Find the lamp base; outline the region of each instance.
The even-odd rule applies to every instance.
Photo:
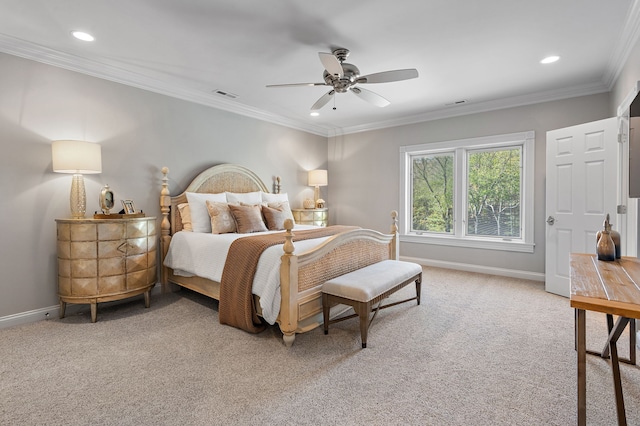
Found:
[[[73,219],[82,219],[85,217],[86,209],[86,194],[83,176],[82,174],[74,174],[72,179],[72,183],[70,195],[70,203],[71,215]]]

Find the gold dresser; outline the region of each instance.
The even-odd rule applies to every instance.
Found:
[[[314,208],[312,209],[292,209],[292,213],[294,218],[295,223],[300,224],[309,225],[313,225],[326,227],[328,224],[328,208]]]
[[[144,293],[145,307],[150,307],[150,291],[156,282],[156,253],[157,241],[155,216],[141,218],[107,219],[57,219],[58,292],[60,301],[60,318],[64,318],[66,303],[91,304],[91,322],[97,322],[97,303],[118,300]]]

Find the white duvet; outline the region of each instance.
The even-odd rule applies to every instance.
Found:
[[[173,235],[167,255],[164,261],[164,265],[173,269],[176,275],[187,276],[197,276],[220,282],[223,270],[230,245],[235,239],[256,235],[283,231],[274,231],[246,234],[215,234],[180,231]],[[259,260],[253,283],[252,293],[260,297],[260,303],[263,318],[270,324],[274,324],[279,313],[281,300],[279,268],[280,270],[280,259],[283,253],[282,245],[275,245],[265,250]],[[295,251],[298,254],[312,249],[331,237],[324,237],[295,242]],[[294,230],[312,229],[317,227],[302,225],[296,225]]]

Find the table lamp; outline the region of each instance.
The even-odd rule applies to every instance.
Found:
[[[85,217],[86,207],[86,195],[84,183],[83,174],[94,174],[101,173],[101,146],[98,144],[84,141],[72,140],[58,140],[52,142],[52,163],[54,172],[73,174],[70,196],[70,205],[72,218],[77,219],[81,219]]]
[[[328,184],[327,170],[310,170],[308,176],[308,186],[314,186],[314,202],[316,207],[318,207],[319,193],[319,186],[327,186]],[[323,205],[324,205],[324,201],[320,200]]]

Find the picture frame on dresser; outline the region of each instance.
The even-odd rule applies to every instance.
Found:
[[[133,200],[121,200],[125,214],[133,214],[136,212],[135,209]]]

